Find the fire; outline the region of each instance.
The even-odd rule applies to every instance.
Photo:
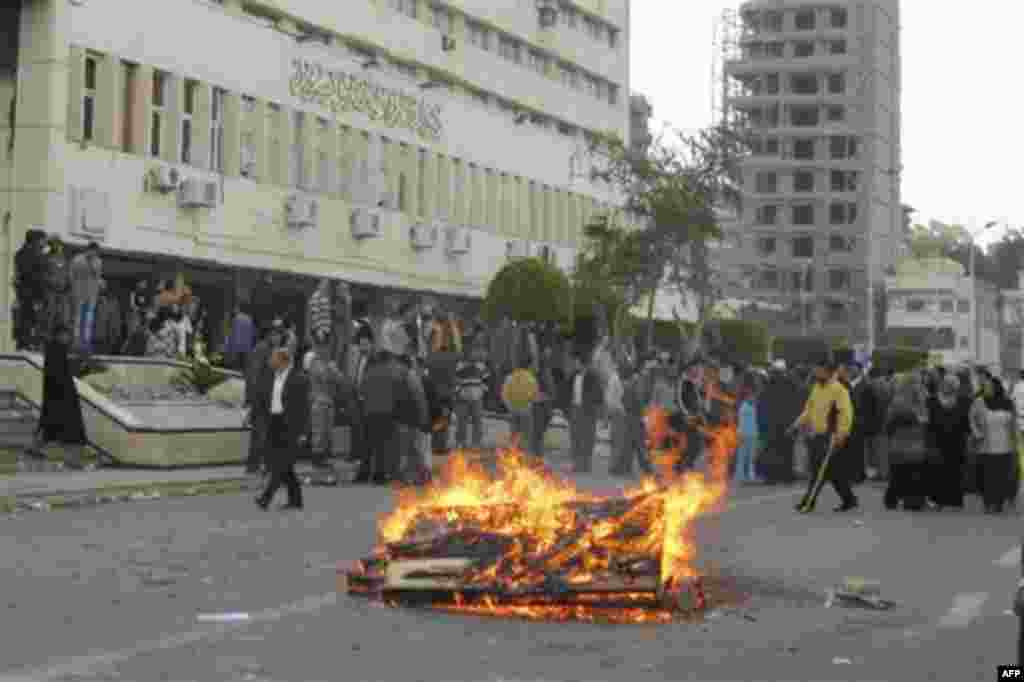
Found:
[[[513,446],[499,451],[496,474],[459,453],[452,454],[434,484],[397,491],[397,505],[378,524],[380,543],[371,561],[384,565],[426,557],[430,566],[461,561],[444,557],[474,557],[453,574],[414,573],[412,578],[451,580],[453,602],[435,606],[448,611],[541,619],[637,623],[668,622],[679,614],[666,607],[665,595],[689,585],[696,593],[692,609],[703,606],[693,522],[720,505],[728,489],[729,460],[736,447],[736,431],[730,419],[725,425],[699,428],[707,441],[705,470],[647,477],[615,499],[584,492]],[[685,441],[669,427],[667,414],[652,408],[645,417],[651,445],[669,440],[677,457]],[[365,561],[356,575],[366,575]]]

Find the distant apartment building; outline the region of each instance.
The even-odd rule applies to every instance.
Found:
[[[728,249],[729,268],[741,273],[739,291],[786,311],[764,317],[775,336],[817,335],[863,343],[872,335],[868,312],[874,307],[871,291],[880,287],[894,263],[904,223],[904,208],[900,201],[900,53],[898,0],[811,2],[780,0],[753,0],[723,17],[719,38],[721,121],[742,133],[748,151],[741,163],[742,203],[738,248]]]
[[[1019,353],[1016,363],[1007,364],[1004,360],[1004,330],[1009,328],[1004,322],[1009,311],[1004,304],[1008,296],[1021,296],[1024,292],[1000,292],[995,285],[970,277],[958,262],[942,258],[906,259],[896,266],[895,274],[886,279],[888,307],[886,314],[885,344],[907,346],[927,350],[939,356],[946,365],[975,362],[994,368],[1020,366]]]

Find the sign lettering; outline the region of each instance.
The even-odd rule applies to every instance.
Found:
[[[397,90],[382,87],[346,73],[328,70],[321,65],[302,59],[294,59],[293,72],[289,82],[289,90],[292,96],[307,104],[314,104],[336,115],[351,112],[358,112],[365,115],[372,121],[396,128],[407,129],[423,139],[434,141],[440,140],[443,130],[440,105],[426,103]]]

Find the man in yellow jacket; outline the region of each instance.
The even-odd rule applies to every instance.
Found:
[[[807,438],[810,480],[806,494],[796,508],[799,512],[812,512],[815,501],[813,490],[819,477],[830,481],[842,503],[834,511],[843,512],[857,508],[859,504],[851,486],[851,476],[843,461],[843,448],[852,428],[854,416],[852,403],[848,391],[836,378],[837,366],[833,360],[823,359],[816,367],[814,384],[803,411],[790,429],[794,430],[801,429]],[[824,471],[822,467],[831,446],[833,453]]]

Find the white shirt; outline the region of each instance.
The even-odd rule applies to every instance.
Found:
[[[182,356],[187,355],[187,349],[188,335],[192,333],[192,327],[190,319],[187,315],[183,315],[182,320],[173,322],[178,335],[177,342],[178,344],[177,353]]]
[[[574,379],[573,390],[573,405],[577,406],[581,406],[583,401],[583,390],[584,370],[577,373]]]
[[[271,402],[271,414],[283,414],[284,410],[283,401],[283,393],[284,387],[291,370],[291,365],[275,373]]]
[[[1012,392],[1012,399],[1015,405],[1017,414],[1017,429],[1024,432],[1024,380],[1016,382]]]

